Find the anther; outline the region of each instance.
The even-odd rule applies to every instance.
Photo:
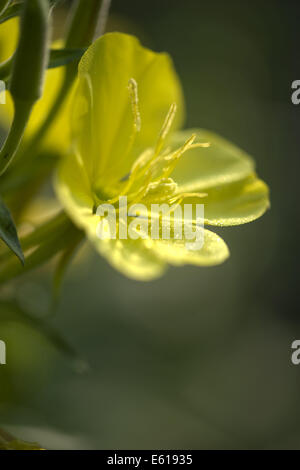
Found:
[[[132,78],[128,81],[128,87],[131,104],[132,111],[134,122],[134,126],[135,132],[140,132],[141,128],[141,119],[139,109],[138,88],[137,82]]]
[[[191,145],[190,148],[207,148],[211,146],[211,143],[209,142],[206,142],[202,143],[196,143]]]
[[[155,151],[155,155],[158,155],[162,149],[163,145],[168,134],[170,130],[172,124],[174,120],[177,109],[177,107],[176,103],[172,103],[168,112],[159,135]]]

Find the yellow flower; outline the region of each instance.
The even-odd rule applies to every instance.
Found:
[[[72,122],[73,142],[72,149],[59,166],[56,182],[56,190],[59,198],[69,216],[77,226],[84,230],[98,251],[118,270],[133,279],[148,280],[161,276],[168,264],[181,265],[188,263],[203,266],[215,265],[223,262],[229,255],[227,245],[217,234],[205,229],[203,247],[196,251],[188,250],[184,239],[124,239],[98,239],[97,228],[100,219],[96,212],[96,207],[103,203],[117,204],[119,196],[126,196],[130,203],[140,202],[149,207],[151,203],[162,202],[178,205],[187,202],[204,204],[205,224],[222,226],[244,224],[261,216],[269,206],[268,187],[256,177],[253,160],[237,147],[211,132],[200,129],[180,131],[184,115],[183,97],[179,80],[168,55],[155,53],[141,46],[137,39],[129,35],[117,33],[109,33],[97,40],[87,51],[80,62],[77,87],[74,94],[71,118]]]

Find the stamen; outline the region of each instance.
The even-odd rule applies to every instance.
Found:
[[[180,204],[184,199],[192,197],[192,198],[195,197],[204,198],[208,196],[208,194],[206,193],[180,193],[178,194],[169,200],[170,204],[172,204],[176,202],[176,201]]]
[[[173,196],[177,189],[177,185],[175,181],[170,178],[166,178],[168,179],[163,179],[152,182],[149,183],[147,187],[146,193],[144,197],[150,198],[152,200],[160,200],[170,198]]]
[[[158,155],[162,149],[163,145],[168,134],[170,130],[172,124],[174,120],[177,109],[177,107],[176,103],[172,103],[168,112],[159,135],[155,151],[155,155]]]
[[[172,204],[172,206],[169,212],[170,214],[176,210],[179,205],[181,205],[181,204],[185,198],[192,197],[196,197],[203,198],[208,196],[208,194],[206,193],[182,193],[175,196],[169,200],[169,204]],[[174,205],[175,203],[175,207]]]
[[[133,193],[130,194],[130,198],[136,202],[138,202],[146,195],[148,187],[151,182],[152,178],[152,173],[150,172],[146,175],[146,179],[139,189]]]
[[[167,177],[171,174],[177,163],[177,162],[182,155],[189,149],[190,149],[196,137],[196,134],[192,134],[190,138],[177,150],[171,154],[165,157],[164,156],[164,160],[168,162],[168,164],[163,170],[162,177],[166,178]]]
[[[134,163],[131,170],[130,175],[134,175],[140,171],[144,169],[151,159],[152,157],[152,152],[154,152],[150,149],[146,149],[138,158]]]
[[[176,151],[170,156],[165,158],[171,160],[180,158],[180,156],[184,153],[192,146],[194,141],[196,138],[196,134],[192,134],[190,138],[186,140],[186,142]],[[194,145],[196,145],[195,143]]]
[[[128,87],[131,104],[132,111],[134,122],[134,128],[135,132],[140,132],[141,128],[141,119],[139,109],[138,88],[137,82],[132,78],[128,81]]]
[[[139,133],[141,129],[141,118],[139,110],[138,86],[135,78],[130,78],[127,87],[131,104],[131,108],[133,120],[132,132],[129,138],[128,145],[124,152],[124,154],[120,157],[119,161],[119,165],[126,159],[132,150],[136,139],[137,133]]]
[[[140,170],[144,166],[145,166],[152,154],[152,152],[150,149],[146,149],[146,151],[141,154],[132,167],[132,168],[126,181],[126,183],[122,191],[117,197],[112,200],[114,204],[120,195],[124,195],[127,194],[135,180],[136,175]],[[112,203],[111,200],[110,203]]]
[[[127,86],[131,103],[131,108],[133,119],[133,123],[131,135],[130,135],[127,148],[125,149],[124,154],[120,157],[119,164],[125,160],[131,152],[134,145],[136,139],[137,133],[139,133],[141,129],[141,118],[139,110],[138,86],[134,78],[130,78]],[[129,179],[130,181],[130,176]]]
[[[183,153],[191,147],[196,137],[196,134],[193,134],[178,150],[170,154],[165,155],[165,152],[159,155],[156,155],[156,151],[151,157],[147,152],[141,158],[141,156],[133,167],[133,171],[131,173],[131,181],[136,177],[137,177],[140,170],[142,171],[146,180],[142,186],[143,189],[148,185],[155,176],[154,175],[162,162],[167,162],[167,166],[162,169],[162,173],[159,179],[167,178],[170,175],[177,163],[177,161]],[[131,182],[129,182],[129,187],[131,186]],[[129,189],[127,185],[127,190]]]
[[[206,142],[202,143],[196,143],[191,145],[190,148],[207,148],[211,146],[211,143],[209,142]]]

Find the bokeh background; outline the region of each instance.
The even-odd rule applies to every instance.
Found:
[[[84,247],[75,260],[67,276],[57,314],[43,322],[49,310],[49,271],[46,267],[18,281],[15,293],[20,310],[10,303],[11,287],[6,287],[1,295],[8,300],[0,304],[0,337],[8,342],[8,366],[0,366],[0,424],[24,439],[38,441],[47,448],[74,449],[167,449],[263,449],[300,448],[300,368],[291,363],[291,342],[300,338],[298,290],[299,276],[299,184],[300,108],[291,104],[291,82],[300,78],[299,29],[300,3],[296,0],[226,0],[171,0],[113,0],[108,29],[129,32],[138,35],[144,44],[158,51],[168,51],[172,56],[184,87],[187,109],[187,126],[211,129],[234,142],[256,158],[259,175],[270,185],[272,208],[263,218],[249,225],[218,230],[231,248],[231,258],[222,266],[211,268],[171,268],[161,280],[145,284],[128,280],[115,271],[89,247]],[[64,2],[56,16],[57,32],[62,28],[66,11],[71,2]],[[30,313],[30,318],[25,317],[21,309]],[[69,350],[64,340],[75,350]]]

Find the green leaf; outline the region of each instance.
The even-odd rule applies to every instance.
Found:
[[[23,2],[16,2],[9,6],[7,5],[12,2],[11,1],[11,0],[4,2],[4,7],[1,6],[3,2],[0,1],[0,24],[12,18],[20,15],[22,10],[23,4]],[[61,0],[49,0],[49,4],[50,8],[54,8]]]
[[[50,49],[50,55],[49,60],[47,68],[50,69],[59,67],[64,66],[76,60],[80,60],[83,55],[87,49],[83,48],[81,49]],[[14,56],[12,56],[8,59],[0,64],[0,79],[5,81],[7,85],[9,80],[14,60]]]
[[[18,237],[16,228],[10,212],[6,206],[0,198],[0,237],[6,244],[15,254],[20,260],[24,266],[24,257]]]
[[[21,2],[17,2],[5,9],[4,13],[0,16],[0,24],[1,24],[12,18],[20,15],[22,11],[23,5]]]
[[[86,50],[87,49],[84,48],[80,49],[52,49],[50,53],[50,58],[48,66],[48,68],[54,68],[66,65],[71,62],[80,59]]]

